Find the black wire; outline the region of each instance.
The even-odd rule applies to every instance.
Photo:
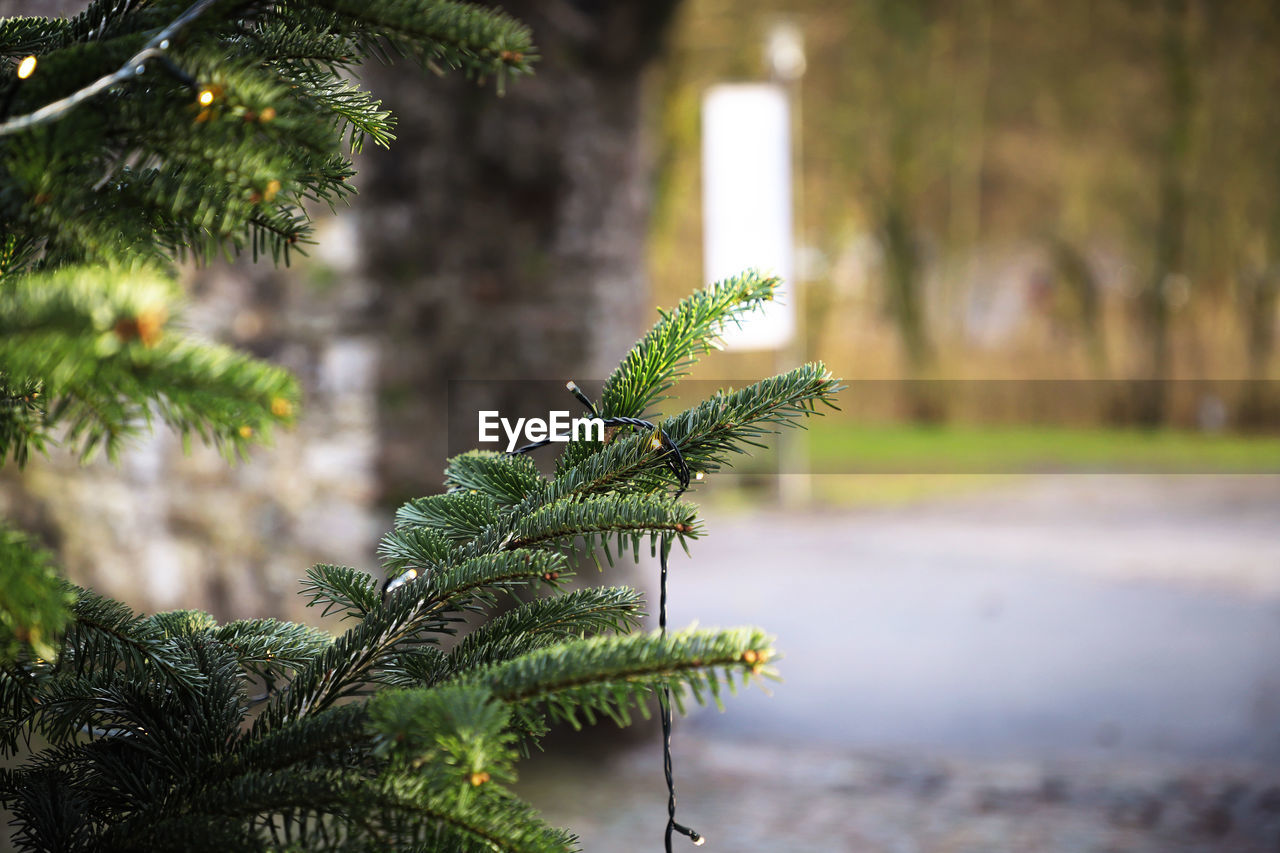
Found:
[[[0,124],[0,137],[49,122],[54,121],[79,104],[105,90],[141,74],[150,60],[164,57],[165,53],[184,28],[218,1],[216,0],[196,0],[187,9],[156,35],[140,50],[115,71],[101,77],[78,90],[33,112],[10,119],[6,113]],[[166,65],[170,71],[176,71],[179,79],[189,86],[195,82],[173,63]]]
[[[687,463],[675,442],[670,439],[662,428],[647,420],[636,418],[618,416],[601,419],[605,427],[629,426],[657,431],[659,447],[667,447],[666,454],[670,454],[666,464],[680,484],[680,489],[676,496],[677,498],[688,488],[691,475]],[[510,450],[508,455],[522,455],[550,444],[555,440],[550,437]],[[573,389],[575,396],[589,404],[590,402],[575,385]],[[591,404],[590,411],[595,415],[595,408]]]
[[[671,692],[669,686],[664,685],[660,702],[660,715],[663,737],[663,769],[668,792],[668,820],[664,835],[664,846],[666,853],[672,853],[672,832],[679,832],[697,844],[701,842],[701,834],[675,821],[677,799],[674,780],[671,743],[672,733]],[[660,602],[659,619],[660,635],[666,637],[668,582],[668,555],[671,535],[667,533],[663,537],[662,547],[660,553]],[[684,483],[674,495],[677,500],[684,492],[688,486],[687,474]]]
[[[664,845],[666,853],[672,853],[672,835],[676,825],[675,817],[677,800],[674,781],[671,742],[672,732],[671,698],[669,686],[664,685],[660,702],[660,715],[663,743],[663,768],[668,794],[668,820],[664,835]],[[660,555],[660,600],[659,621],[660,635],[666,637],[667,609],[668,552],[670,544],[670,535],[664,533]]]
[[[552,443],[552,439],[548,438],[539,441],[524,445],[509,452],[509,455],[521,455],[540,448]]]
[[[672,834],[678,832],[699,845],[704,840],[699,833],[675,820],[677,802],[674,779],[671,742],[672,734],[671,689],[664,684],[659,702],[663,744],[663,768],[668,794],[668,819],[664,834],[664,846],[666,853],[672,853]],[[657,425],[644,419],[619,416],[601,419],[606,427],[627,426],[657,431],[658,448],[665,448],[666,464],[675,477],[679,487],[673,496],[677,501],[689,487],[691,476],[689,467],[678,445]],[[659,621],[660,635],[665,637],[667,624],[668,572],[668,555],[671,544],[671,533],[663,533],[660,553],[660,578]],[[570,381],[565,386],[595,418],[599,416],[596,407],[574,382]],[[522,446],[510,452],[511,456],[523,454],[552,443],[551,437]]]

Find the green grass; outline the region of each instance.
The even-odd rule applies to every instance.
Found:
[[[1280,436],[1216,434],[1169,430],[1094,429],[1051,427],[1008,427],[889,425],[858,424],[826,417],[811,424],[807,439],[811,470],[816,473],[1007,474],[1038,472],[1254,473],[1280,473]]]

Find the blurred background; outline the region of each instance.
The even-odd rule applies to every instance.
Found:
[[[819,357],[850,384],[837,411],[700,492],[709,535],[672,567],[672,624],[759,624],[777,633],[784,679],[677,722],[675,762],[682,818],[722,851],[1273,851],[1280,847],[1280,379],[1280,5],[1270,0],[796,0],[513,0],[502,5],[532,26],[542,55],[536,76],[494,91],[400,66],[369,68],[365,79],[400,118],[395,147],[361,155],[356,203],[321,220],[308,257],[286,270],[235,262],[189,270],[190,324],[293,369],[308,391],[298,428],[230,470],[216,453],[160,433],[136,444],[116,467],[51,458],[3,475],[0,508],[54,547],[71,577],[147,610],[197,606],[224,618],[269,615],[314,621],[295,593],[304,567],[317,561],[376,568],[373,549],[398,502],[437,490],[450,439],[451,381],[485,380],[502,410],[546,409],[529,380],[576,380],[591,391],[654,317],[736,257],[787,273],[791,291],[760,337],[703,361],[687,398]],[[656,729],[568,736],[526,766],[520,790],[553,819],[581,830],[587,851],[630,851],[659,845],[666,809]],[[0,14],[74,11],[79,4],[0,0]],[[712,118],[717,95],[755,97],[727,123]],[[604,578],[653,589],[657,567],[646,564]],[[716,243],[726,220],[748,246]]]

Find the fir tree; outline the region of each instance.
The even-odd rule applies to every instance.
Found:
[[[173,260],[242,251],[284,262],[309,240],[307,204],[339,202],[352,191],[350,155],[369,140],[385,147],[393,138],[393,118],[351,76],[360,60],[408,55],[429,68],[499,81],[527,72],[534,54],[527,29],[505,15],[470,5],[436,0],[97,0],[77,17],[0,19],[0,463],[22,464],[57,441],[86,459],[101,451],[114,458],[126,438],[156,421],[237,454],[293,419],[298,402],[297,382],[284,370],[185,332]],[[0,521],[0,655],[28,642],[48,657],[46,642],[67,620],[66,599],[44,557]]]
[[[695,507],[678,499],[694,474],[711,473],[767,434],[830,401],[836,382],[816,364],[710,399],[654,424],[664,393],[724,327],[771,296],[777,281],[750,273],[698,292],[661,317],[601,389],[599,414],[615,427],[606,440],[569,443],[546,478],[526,455],[471,452],[448,461],[444,493],[405,504],[380,547],[385,584],[357,568],[316,565],[302,584],[310,603],[350,621],[341,635],[267,618],[218,623],[199,610],[145,615],[56,578],[49,558],[12,530],[1,534],[0,739],[11,765],[0,772],[0,801],[12,814],[21,849],[253,850],[272,849],[572,850],[573,836],[549,826],[507,790],[518,755],[556,722],[629,721],[655,692],[676,705],[712,700],[749,679],[771,675],[771,639],[758,629],[637,632],[645,605],[633,589],[563,587],[575,552],[638,557],[643,544],[660,555],[701,535]],[[305,200],[340,198],[351,170],[337,141],[390,140],[390,118],[342,73],[362,56],[399,53],[482,77],[524,72],[531,55],[527,32],[493,12],[426,0],[99,2],[74,20],[13,19],[0,22],[0,105],[0,210],[4,255],[0,263],[0,453],[20,463],[59,437],[84,454],[117,451],[124,439],[153,419],[236,452],[294,414],[297,393],[292,377],[269,365],[190,337],[172,323],[178,304],[170,261],[223,248],[264,250],[281,261],[306,233]]]
[[[565,590],[572,553],[586,551],[612,559],[687,543],[701,534],[694,507],[670,494],[683,488],[671,463],[676,452],[691,472],[712,472],[772,430],[810,413],[837,390],[824,367],[812,364],[737,391],[727,391],[661,421],[660,429],[624,423],[608,440],[567,444],[550,479],[541,475],[527,455],[474,451],[449,460],[445,493],[406,503],[380,547],[387,584],[356,568],[322,565],[309,570],[303,588],[312,603],[353,623],[338,638],[302,625],[259,619],[222,624],[198,610],[138,616],[119,603],[76,588],[71,620],[54,657],[23,655],[0,675],[0,700],[8,751],[38,735],[49,744],[3,775],[3,800],[14,810],[23,849],[280,849],[565,850],[574,848],[573,836],[548,826],[507,790],[519,751],[559,720],[578,726],[605,716],[625,726],[653,693],[669,689],[673,703],[719,701],[722,690],[771,673],[772,640],[757,628],[632,633],[644,614],[639,594],[622,586]],[[600,414],[610,422],[640,419],[723,324],[770,296],[777,281],[749,273],[697,293],[661,319],[604,385]],[[502,597],[511,605],[496,617],[490,607]],[[447,651],[441,640],[462,634]]]

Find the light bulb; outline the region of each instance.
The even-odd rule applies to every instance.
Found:
[[[17,68],[17,77],[24,80],[31,76],[35,69],[37,64],[37,58],[33,55],[24,58],[19,64]]]
[[[199,104],[206,107],[211,105],[215,98],[214,92],[210,89],[205,88],[200,92],[197,99]]]
[[[405,584],[416,579],[420,573],[415,568],[411,568],[388,583],[385,589],[385,593],[389,593],[394,591]]]

